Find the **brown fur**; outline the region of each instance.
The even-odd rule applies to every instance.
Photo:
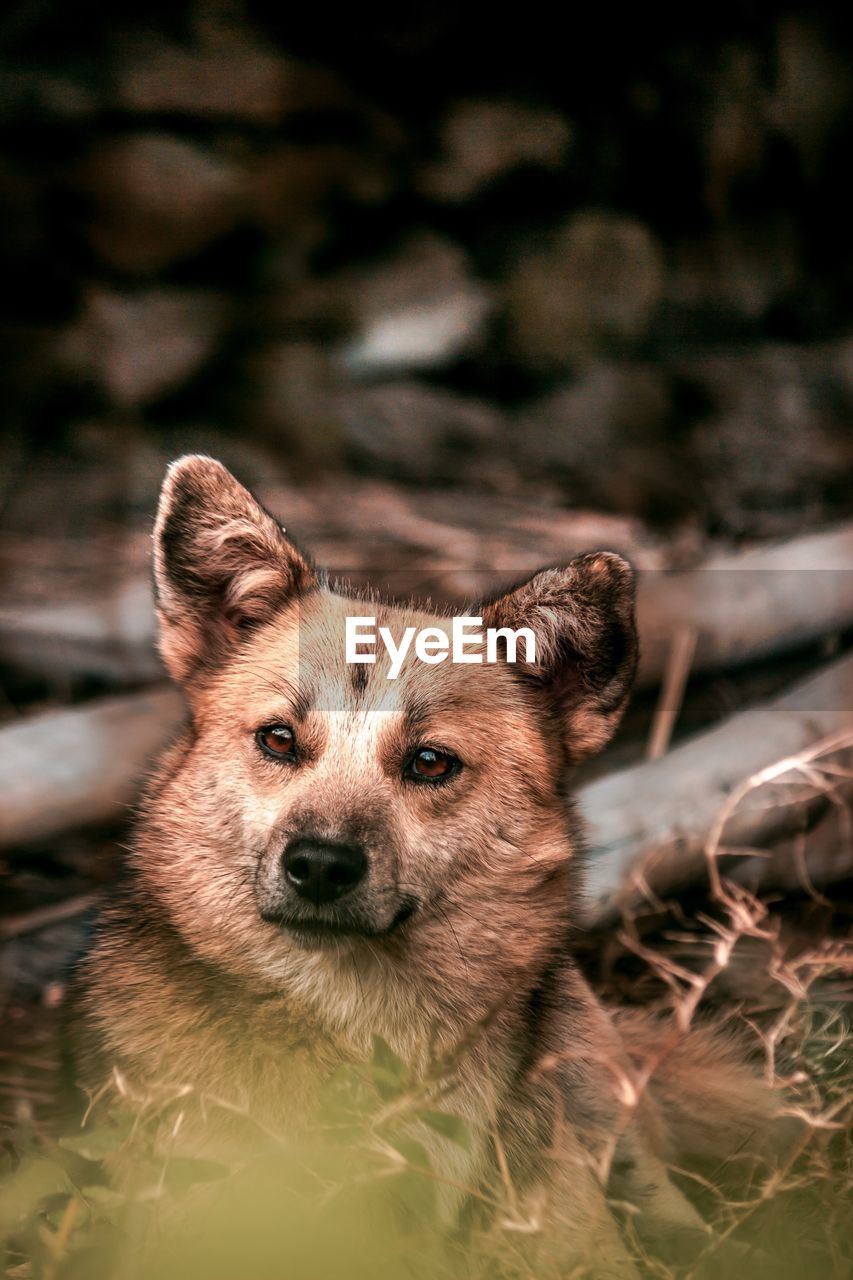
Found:
[[[571,958],[570,939],[577,898],[578,823],[563,790],[566,766],[604,745],[625,706],[636,661],[631,571],[618,557],[602,553],[544,573],[482,608],[485,626],[532,626],[539,642],[536,665],[426,666],[409,655],[397,681],[386,680],[387,659],[357,669],[344,662],[345,615],[371,612],[394,630],[442,624],[433,614],[350,598],[330,590],[276,524],[218,463],[188,457],[169,470],[154,537],[162,655],[187,694],[189,718],[180,740],[165,754],[147,791],[125,882],[106,909],[81,977],[84,1015],[103,1075],[114,1066],[129,1092],[190,1086],[196,1096],[250,1110],[264,1125],[283,1132],[310,1112],[319,1084],[341,1061],[366,1055],[376,1032],[414,1067],[464,1042],[451,1108],[465,1113],[478,1139],[468,1153],[447,1143],[440,1155],[456,1181],[477,1184],[495,1169],[495,1125],[521,1197],[548,1196],[555,1218],[570,1225],[568,1256],[596,1242],[609,1275],[632,1275],[604,1196],[608,1173],[621,1177],[620,1191],[662,1224],[702,1232],[700,1219],[669,1182],[663,1160],[724,1157],[743,1140],[743,1125],[766,1126],[772,1104],[728,1044],[701,1030],[671,1040],[661,1054],[662,1030],[638,1014],[615,1020],[599,1005]],[[304,833],[365,848],[370,872],[349,906],[323,908],[328,920],[352,929],[316,946],[284,926],[295,910],[280,870],[287,841]],[[403,780],[404,763],[423,742],[454,752],[464,768],[446,785],[424,786]],[[298,765],[269,760],[256,745],[255,730],[275,722],[293,726],[301,752]],[[209,1110],[198,1126],[198,1145],[216,1146],[218,1132]],[[647,1090],[637,1084],[650,1055],[659,1059]]]

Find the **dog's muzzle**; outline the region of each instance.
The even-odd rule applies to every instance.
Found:
[[[291,838],[281,853],[261,862],[256,891],[261,918],[285,932],[302,945],[312,948],[337,944],[347,938],[381,939],[397,932],[418,910],[420,903],[416,895],[400,893],[394,883],[372,883],[371,859],[364,845],[358,840],[336,841],[311,833],[299,833]]]

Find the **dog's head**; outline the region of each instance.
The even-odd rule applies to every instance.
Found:
[[[299,950],[397,949],[430,930],[437,945],[487,947],[525,907],[562,914],[570,908],[560,881],[572,851],[564,791],[565,766],[600,748],[610,736],[626,702],[636,661],[632,572],[617,555],[591,555],[537,574],[522,586],[476,607],[485,628],[529,628],[536,637],[535,661],[464,663],[423,661],[411,647],[395,679],[388,679],[389,657],[379,646],[372,665],[346,662],[346,617],[371,615],[399,641],[406,628],[450,630],[450,618],[331,591],[274,520],[220,463],[189,456],[169,469],[155,529],[155,569],[161,652],[172,675],[186,688],[193,733],[170,778],[163,778],[146,839],[181,926],[195,944],[275,973]]]

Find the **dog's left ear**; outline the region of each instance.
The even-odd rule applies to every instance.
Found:
[[[285,536],[281,527],[223,465],[209,457],[189,455],[172,464],[163,485],[154,533],[154,565],[157,609],[160,626],[160,651],[170,672],[180,682],[221,664],[253,628],[268,620],[291,599],[318,584],[311,564]]]
[[[569,760],[577,761],[601,749],[613,734],[627,702],[636,669],[638,652],[634,610],[634,573],[626,561],[611,552],[580,556],[566,567],[544,570],[510,593],[481,607],[484,624],[490,627],[532,630],[536,638],[535,662],[517,661],[517,670],[545,695],[558,719]],[[518,647],[519,655],[525,652],[523,640]]]

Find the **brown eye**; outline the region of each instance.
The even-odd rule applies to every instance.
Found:
[[[275,724],[258,728],[255,736],[258,744],[265,754],[278,760],[295,761],[296,757],[296,750],[295,737],[292,730],[287,725]]]
[[[445,780],[457,772],[461,766],[459,759],[450,753],[442,751],[435,748],[425,747],[417,750],[410,759],[405,767],[404,774],[408,779],[427,782]]]

